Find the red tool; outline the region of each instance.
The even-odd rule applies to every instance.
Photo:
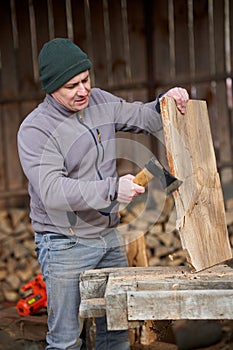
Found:
[[[43,282],[42,274],[38,274],[34,279],[25,284],[22,288],[23,291],[32,290],[31,294],[28,295],[19,300],[16,306],[18,311],[19,315],[24,316],[30,315],[34,314],[40,310],[45,307],[47,307],[47,302],[46,285],[44,281]]]

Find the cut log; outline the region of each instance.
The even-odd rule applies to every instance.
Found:
[[[219,175],[217,171],[215,156],[209,122],[207,106],[205,101],[197,101],[190,100],[187,106],[186,115],[182,115],[178,110],[173,99],[169,98],[163,98],[161,104],[161,108],[166,148],[169,167],[172,174],[183,181],[181,187],[173,193],[177,214],[177,228],[180,234],[181,243],[187,254],[187,261],[194,270],[199,271],[232,258],[232,254],[227,229],[223,196]]]

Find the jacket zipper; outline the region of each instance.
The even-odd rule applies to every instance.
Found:
[[[83,120],[82,113],[78,113],[77,116],[77,118],[80,124],[81,124],[89,131],[93,138],[94,142],[96,146],[97,151],[97,155],[95,163],[95,167],[100,180],[103,180],[103,177],[100,171],[99,172],[98,163],[100,154],[98,146],[98,142],[101,147],[103,151],[102,160],[103,162],[104,154],[104,149],[101,140],[101,136],[100,132],[98,128],[96,129],[97,135],[97,140],[91,128],[83,122]],[[111,224],[111,219],[110,212],[105,212],[99,211],[102,215],[107,216],[108,216],[109,223],[109,227]]]
[[[101,158],[102,162],[104,158],[104,149],[101,139],[101,134],[98,128],[96,129],[97,135],[97,139],[100,146],[102,150],[102,160]]]
[[[102,175],[98,167],[98,163],[100,155],[100,154],[97,141],[93,131],[92,130],[89,126],[84,123],[82,119],[82,115],[80,115],[78,114],[77,118],[80,124],[81,124],[89,131],[93,138],[96,148],[97,152],[97,156],[95,162],[95,167],[98,175],[101,181],[103,179]],[[100,131],[97,129],[97,138],[99,141],[98,137],[100,137],[100,142],[99,142],[103,150],[103,146],[101,142],[101,136],[98,136],[100,133],[98,135],[98,131]],[[103,155],[102,158],[103,160]]]

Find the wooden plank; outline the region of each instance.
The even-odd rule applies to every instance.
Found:
[[[94,54],[94,65],[92,69],[95,73],[95,81],[98,81],[98,86],[103,86],[108,80],[108,73],[106,68],[110,61],[106,62],[107,55],[106,54],[106,41],[102,39],[105,38],[104,24],[104,20],[103,15],[104,14],[103,7],[103,0],[97,0],[90,3],[90,14],[91,26],[92,46],[92,50]],[[92,52],[88,52],[89,57]],[[109,47],[111,44],[109,41],[108,43]],[[98,16],[95,15],[98,13]]]
[[[105,299],[103,298],[94,298],[90,299],[82,300],[82,302],[79,309],[79,315],[82,319],[83,318],[102,317],[106,315],[106,306]]]
[[[30,26],[29,3],[27,0],[22,0],[19,2],[15,1],[15,5],[17,26],[18,47],[16,53],[18,81],[18,91],[17,91],[19,98],[24,99],[34,98],[37,94],[38,87],[36,85],[34,77],[33,65],[32,50],[31,33]]]
[[[52,0],[53,15],[54,29],[54,33],[55,37],[67,37],[67,28],[66,9],[66,5],[64,0],[60,0],[58,1]]]
[[[193,7],[194,25],[195,55],[195,69],[198,74],[204,73],[202,74],[210,73],[210,63],[209,46],[206,44],[209,43],[209,27],[207,10],[208,6],[208,0],[202,0],[200,1],[193,1]]]
[[[89,52],[87,52],[87,44],[86,27],[84,12],[85,12],[84,7],[84,2],[81,0],[75,0],[77,1],[72,1],[72,8],[73,24],[74,38],[74,42],[78,45],[86,52],[89,54]],[[79,15],[82,14],[82,16]]]
[[[233,37],[231,34],[230,37],[230,53],[231,63],[231,67],[233,67]],[[229,3],[229,7],[230,23],[232,29],[233,17],[233,5],[231,1]]]
[[[109,330],[115,330],[128,329],[128,324],[127,301],[127,296],[126,292],[129,290],[135,289],[135,285],[131,279],[129,283],[125,283],[126,279],[119,278],[115,279],[111,274],[109,277],[105,295],[106,308],[107,326]]]
[[[107,272],[102,272],[102,268],[101,270],[90,270],[90,273],[86,274],[85,273],[81,274],[80,279],[80,292],[82,296],[82,299],[85,300],[91,298],[103,298],[105,292],[107,281],[108,276]]]
[[[216,112],[217,116],[216,127],[218,129],[219,151],[219,160],[218,158],[219,165],[226,164],[232,162],[233,157],[233,153],[231,129],[233,126],[230,125],[229,114],[231,111],[231,107],[227,105],[225,101],[228,92],[232,94],[232,86],[228,87],[225,81],[217,83],[216,89]],[[233,179],[233,171],[232,167],[226,167],[221,170],[221,179],[223,183],[231,182]]]
[[[233,291],[232,271],[230,276],[226,274],[219,275],[210,273],[197,277],[183,275],[175,277],[164,275],[156,276],[156,273],[147,275],[140,274],[136,276],[125,275],[124,279],[113,272],[109,280],[106,294],[110,309],[108,313],[109,325],[113,329],[123,326],[116,321],[115,317],[118,319],[120,313],[128,314],[128,321],[139,320],[167,319],[169,318],[173,319],[173,313],[167,314],[168,307],[164,310],[153,307],[154,303],[161,301],[166,305],[170,302],[172,303],[177,300],[177,295],[187,299],[188,298],[194,299],[197,304],[199,299],[197,298],[208,295],[209,300],[205,301],[215,305],[212,296],[218,295],[227,298],[231,298]],[[88,287],[92,286],[88,293],[85,293],[85,298],[88,294],[89,299],[83,299],[80,308],[80,317],[86,318],[91,317],[100,317],[106,315],[106,303],[104,297],[99,298],[95,295],[103,295],[103,289],[101,292],[99,286],[104,287],[100,278],[93,281],[88,280]],[[194,308],[186,310],[187,304],[182,310],[182,314],[177,313],[180,308],[178,301],[182,302],[179,296],[177,304],[171,308],[176,311],[176,315],[177,319],[188,318],[197,318],[196,313],[195,303],[193,304]],[[218,310],[208,309],[212,314],[213,318],[217,317],[221,318],[224,316]],[[134,290],[129,292],[126,291],[128,301],[126,308],[124,293],[121,292],[125,287],[129,290]],[[197,317],[201,319],[211,318],[203,309],[203,313]],[[232,319],[232,310],[223,314]],[[119,287],[121,291],[119,296]],[[111,298],[108,297],[111,292]],[[82,292],[84,286],[82,284]],[[90,291],[93,291],[92,296]]]
[[[191,44],[189,38],[189,31],[187,30],[188,20],[188,1],[177,0],[173,2],[174,4],[174,16],[175,26],[174,30],[175,48],[175,70],[177,75],[182,75],[184,76],[190,74],[190,46]],[[184,47],[188,48],[184,51]],[[182,37],[182,40],[179,39]]]
[[[197,273],[193,273],[186,267],[164,267],[110,268],[98,270],[89,270],[81,274],[80,292],[81,296],[80,316],[85,317],[96,317],[104,315],[106,310],[107,321],[109,330],[114,330],[127,329],[129,325],[128,322],[143,320],[168,319],[195,319],[218,318],[216,319],[232,318],[231,306],[233,302],[233,270],[230,266],[221,264]],[[170,304],[174,305],[169,313]],[[199,308],[204,311],[198,313]]]
[[[229,289],[233,289],[233,281],[229,280],[222,279],[216,278],[218,279],[189,279],[191,278],[185,279],[181,279],[177,278],[171,279],[162,279],[164,280],[158,279],[146,279],[142,278],[141,280],[137,280],[137,290],[139,291],[148,290],[146,291],[155,290],[199,290],[203,289],[214,290],[212,289],[218,290],[222,289],[226,290]]]
[[[163,81],[169,80],[170,66],[171,63],[169,59],[170,55],[169,54],[169,43],[168,20],[168,1],[156,1],[154,3],[153,16],[154,20],[153,25],[154,25],[153,38],[153,43],[159,43],[159,46],[154,44],[154,62],[156,63],[154,66],[154,76],[150,78],[158,81]]]
[[[132,81],[138,82],[146,80],[148,67],[148,59],[154,60],[153,58],[147,56],[146,39],[145,35],[147,28],[148,24],[145,20],[145,8],[147,4],[142,0],[136,1],[127,1],[128,17],[128,31],[130,47],[130,67],[132,74]],[[153,44],[150,39],[150,48]],[[154,35],[151,32],[150,35]],[[142,100],[141,98],[137,100]],[[134,54],[139,53],[141,54]],[[140,67],[140,69],[137,68]]]
[[[183,319],[201,319],[205,320],[210,319],[232,319],[233,297],[233,290],[199,290],[165,291],[154,291],[127,292],[128,320],[143,320],[148,319],[153,320],[170,319],[174,320]]]
[[[182,246],[185,250],[187,254],[187,259],[194,270],[199,271],[224,261],[232,258],[231,249],[227,229],[223,197],[220,180],[217,170],[209,123],[207,107],[205,101],[196,101],[190,100],[187,107],[186,116],[181,115],[177,109],[173,99],[163,98],[161,105],[162,115],[166,148],[168,161],[171,173],[183,181],[182,186],[174,194],[177,216],[177,228],[180,234]]]
[[[34,0],[33,3],[35,14],[35,20],[36,34],[37,42],[38,54],[42,47],[49,39],[49,33],[48,12],[48,6],[47,1],[43,0]],[[43,25],[40,24],[43,23]]]
[[[12,24],[12,22],[10,1],[1,1],[0,6],[0,21],[1,25],[0,36],[0,47],[1,57],[0,80],[0,100],[16,98],[18,93],[17,71],[16,52],[15,42],[15,38],[13,30],[15,25],[14,20]]]
[[[5,166],[4,157],[5,159],[5,155],[4,148],[5,150],[4,136],[4,132],[3,113],[3,109],[1,105],[0,107],[0,191],[4,191],[6,185],[6,181]]]
[[[4,127],[5,155],[4,153],[5,158],[6,180],[6,190],[20,189],[22,182],[22,172],[19,160],[17,149],[17,133],[19,125],[19,105],[16,103],[5,104],[2,110],[2,115]]]
[[[121,235],[123,239],[124,243],[126,247],[127,258],[128,260],[129,266],[133,267],[134,266],[148,266],[148,262],[146,248],[146,244],[145,239],[144,232],[140,231],[133,231],[135,230],[130,231],[126,230],[128,231],[122,231]]]
[[[124,36],[122,12],[121,5],[122,7],[122,2],[114,0],[115,1],[111,1],[111,6],[108,7],[112,10],[109,11],[110,33],[110,37],[111,43],[115,43],[112,46],[112,75],[114,84],[123,83],[127,81],[127,76],[126,72],[127,64],[125,56],[124,45],[125,41]]]
[[[120,278],[122,283],[128,283],[129,279],[139,282],[139,280],[161,280],[168,279],[172,281],[176,279],[183,280],[196,280],[198,281],[203,280],[220,281],[224,280],[229,281],[233,281],[233,270],[229,262],[229,266],[225,264],[216,265],[208,269],[194,273],[186,266],[171,266],[149,267],[138,267],[116,268],[108,268],[87,270],[80,274],[80,284],[81,294],[85,292],[86,298],[95,297],[102,297],[103,293],[105,293],[105,288],[110,275],[115,278]],[[98,286],[99,285],[103,285],[103,289]]]

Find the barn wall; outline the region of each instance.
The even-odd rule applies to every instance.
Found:
[[[23,206],[28,205],[27,183],[20,166],[17,151],[16,136],[19,125],[25,117],[43,98],[38,78],[37,56],[43,44],[54,37],[68,37],[88,52],[94,66],[92,70],[92,84],[110,91],[130,101],[136,100],[147,101],[171,87],[179,85],[187,88],[192,99],[205,99],[208,104],[212,133],[219,171],[223,182],[233,181],[232,113],[233,19],[233,1],[227,0],[71,0],[5,0],[0,2],[0,207]],[[119,147],[119,174],[136,170],[137,156],[134,151],[134,142],[127,149]],[[164,149],[156,140],[143,137],[123,135],[131,140],[138,141],[164,159]]]

